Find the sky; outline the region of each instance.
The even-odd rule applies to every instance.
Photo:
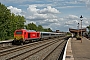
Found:
[[[53,31],[58,30],[68,32],[69,30],[69,28],[78,29],[78,22],[79,24],[79,29],[81,25],[81,19],[82,21],[82,27],[85,28],[90,25],[90,16],[89,18],[90,14],[90,0],[0,0],[0,2],[6,6],[8,6],[6,7],[12,11],[10,12],[16,14],[14,15],[19,15],[24,16],[26,20],[25,24],[28,24],[33,22],[34,23],[37,25],[41,25],[45,28],[51,28]],[[80,18],[81,14],[83,17],[84,18]]]

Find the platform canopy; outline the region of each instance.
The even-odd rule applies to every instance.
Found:
[[[86,28],[80,29],[75,29],[69,28],[69,31],[72,33],[80,33],[82,30],[82,32],[86,32]]]

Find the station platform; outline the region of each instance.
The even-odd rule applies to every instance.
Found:
[[[71,39],[73,38],[69,38],[66,51],[66,55],[65,60],[90,60],[90,40],[84,37],[82,38],[82,42],[81,44],[81,40],[77,40],[76,38]]]

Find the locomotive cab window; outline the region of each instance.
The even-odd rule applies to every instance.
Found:
[[[22,34],[22,31],[16,31],[16,34]]]

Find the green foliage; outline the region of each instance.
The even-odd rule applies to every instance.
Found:
[[[88,34],[90,34],[90,25],[86,27],[88,28],[89,31]]]
[[[37,31],[44,31],[43,27],[40,25],[39,26],[38,24]]]
[[[16,29],[24,28],[24,26],[25,18],[23,16],[17,15],[14,14],[10,12],[9,8],[8,10],[6,6],[0,3],[0,40],[5,40],[9,39],[13,37],[13,34]]]
[[[51,32],[53,31],[49,28],[43,30],[46,32]]]
[[[26,29],[31,30],[37,30],[37,26],[33,23],[29,23],[26,28]]]
[[[66,35],[68,36],[72,36],[70,32],[67,32]]]

